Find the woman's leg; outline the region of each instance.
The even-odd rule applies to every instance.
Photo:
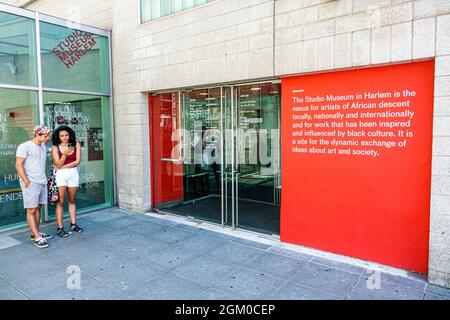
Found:
[[[59,229],[63,228],[62,221],[63,220],[64,208],[65,198],[67,190],[67,187],[63,186],[62,187],[58,187],[59,199],[56,205],[56,214],[57,228]]]
[[[70,217],[71,224],[76,224],[76,195],[78,188],[76,187],[69,187],[68,190],[68,199],[69,203],[68,205]]]

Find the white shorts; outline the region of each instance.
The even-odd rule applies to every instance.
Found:
[[[74,168],[68,168],[60,169],[56,170],[56,176],[55,174],[56,183],[57,187],[61,187],[65,186],[70,188],[75,187],[79,187],[79,177],[78,168],[76,167]]]

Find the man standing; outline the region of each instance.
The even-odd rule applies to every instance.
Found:
[[[30,238],[38,248],[44,248],[48,247],[47,239],[50,239],[54,236],[39,232],[40,214],[40,206],[47,203],[47,180],[45,167],[46,165],[46,148],[45,144],[49,141],[50,129],[45,126],[35,126],[33,139],[19,145],[16,154],[16,169],[20,177],[20,181],[23,197],[24,207],[27,211],[27,222],[32,233]]]

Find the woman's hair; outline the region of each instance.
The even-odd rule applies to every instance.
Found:
[[[61,142],[59,137],[59,133],[62,131],[64,131],[68,132],[69,136],[69,144],[73,145],[71,146],[76,146],[76,135],[74,130],[68,126],[62,125],[55,129],[52,135],[52,142],[54,146],[58,146]]]

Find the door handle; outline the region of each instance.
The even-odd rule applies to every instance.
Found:
[[[165,158],[161,158],[161,161],[168,162],[180,162],[183,160],[181,159],[177,159]]]

